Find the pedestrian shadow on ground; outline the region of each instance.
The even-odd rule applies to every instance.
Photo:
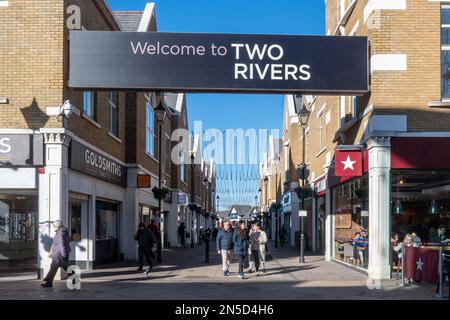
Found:
[[[305,270],[309,270],[313,269],[318,268],[318,266],[306,265],[302,266],[288,267],[284,267],[268,268],[267,267],[265,275],[271,275],[286,274],[301,271]]]

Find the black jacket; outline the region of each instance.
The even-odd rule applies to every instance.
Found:
[[[139,229],[136,234],[135,239],[138,243],[139,247],[146,248],[144,247],[149,247],[149,248],[153,247],[153,243],[154,243],[152,232],[147,228],[144,228],[142,231]]]

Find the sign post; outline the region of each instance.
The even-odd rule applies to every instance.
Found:
[[[70,31],[69,87],[81,89],[102,89],[163,90],[189,92],[244,92],[361,95],[368,91],[368,37],[303,36],[291,35],[259,35],[191,33],[78,31]]]

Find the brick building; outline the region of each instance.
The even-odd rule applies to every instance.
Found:
[[[172,133],[179,128],[187,129],[186,95],[152,92],[85,91],[68,88],[69,30],[135,31],[140,32],[157,31],[154,4],[148,3],[143,11],[111,11],[104,0],[82,1],[45,1],[0,1],[0,108],[0,139],[2,147],[0,157],[0,203],[1,209],[0,268],[20,270],[39,267],[41,275],[49,266],[48,253],[53,232],[51,222],[60,219],[69,228],[72,248],[70,259],[84,269],[112,261],[136,259],[137,253],[133,236],[140,221],[147,223],[153,218],[159,224],[163,245],[178,246],[178,222],[184,219],[190,192],[187,180],[191,174],[187,156],[182,164],[172,163]],[[214,176],[213,170],[206,171],[206,166],[199,168],[197,175],[202,182],[206,174],[209,188],[195,200],[200,206],[206,197],[211,201],[204,214],[212,211]],[[159,185],[159,164],[162,170],[161,184],[171,191],[160,204],[151,190]],[[137,188],[137,175],[150,175],[151,188]],[[155,110],[160,103],[164,106],[166,115],[161,124],[161,136]]]
[[[312,250],[324,252],[327,259],[339,261],[366,270],[371,277],[379,279],[389,278],[395,257],[390,240],[391,233],[407,234],[415,231],[424,242],[432,242],[434,230],[440,225],[449,226],[449,188],[448,179],[450,164],[446,159],[450,138],[450,112],[448,98],[448,33],[447,22],[450,10],[445,1],[412,0],[387,1],[381,0],[326,0],[326,31],[328,36],[367,36],[369,40],[370,69],[369,74],[370,92],[362,96],[305,96],[301,99],[311,111],[306,128],[305,145],[306,163],[310,171],[308,182],[314,193],[304,202],[310,216],[308,248]],[[302,150],[302,129],[295,118],[295,96],[286,96],[284,115],[283,150],[278,171],[282,181],[277,180],[280,191],[290,178],[290,187],[277,195],[277,199],[283,199],[299,184],[294,168],[301,163],[299,156]],[[353,152],[362,158],[362,176],[335,176],[335,168],[343,165],[335,159],[337,150],[344,153]],[[355,233],[362,230],[368,231],[368,243],[361,254],[355,255],[351,243]],[[298,230],[298,221],[291,220],[292,231]],[[275,180],[273,172],[267,172],[270,180]]]

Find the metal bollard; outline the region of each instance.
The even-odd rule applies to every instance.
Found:
[[[405,281],[405,277],[404,272],[406,256],[406,251],[407,251],[405,246],[403,246],[402,251],[401,268],[402,268],[401,273],[401,281],[400,286],[407,286],[406,282]]]

